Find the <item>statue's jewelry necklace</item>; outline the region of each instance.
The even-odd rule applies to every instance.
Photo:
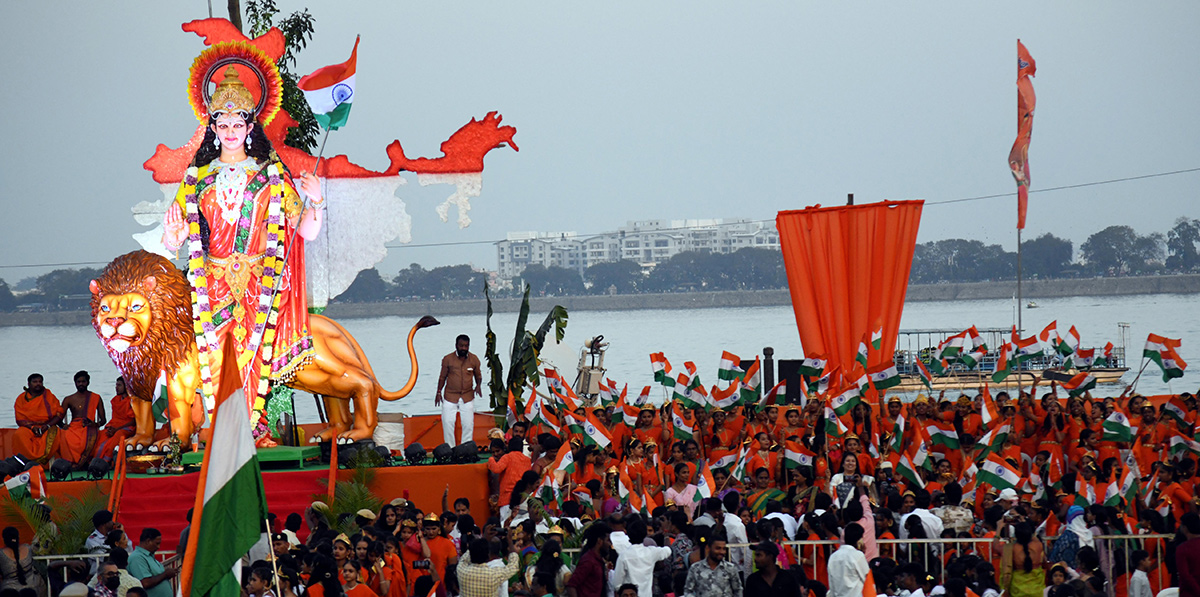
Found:
[[[221,210],[221,217],[228,225],[236,225],[240,216],[247,184],[250,175],[257,166],[257,162],[251,158],[232,164],[227,164],[217,159],[209,166],[216,169],[215,186],[217,204]]]

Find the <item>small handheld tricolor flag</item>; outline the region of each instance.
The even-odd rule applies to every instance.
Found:
[[[786,392],[786,379],[783,379],[767,392],[758,405],[764,407],[768,405],[783,405],[787,403]]]
[[[346,124],[355,92],[356,57],[359,40],[357,36],[351,58],[344,63],[323,67],[299,80],[296,85],[301,89],[319,125],[328,130],[335,130]]]
[[[1020,483],[1021,477],[1020,473],[1014,468],[994,454],[990,454],[987,459],[981,466],[977,478],[980,482],[984,482],[998,489],[1014,488]]]
[[[744,372],[740,367],[740,357],[728,351],[723,351],[719,366],[718,375],[718,379],[729,381],[740,379]]]
[[[1075,375],[1070,379],[1062,383],[1062,387],[1068,391],[1070,396],[1074,397],[1084,393],[1096,387],[1096,378],[1092,373],[1082,372]]]

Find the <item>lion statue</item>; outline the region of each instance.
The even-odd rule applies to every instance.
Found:
[[[116,257],[89,286],[92,294],[91,311],[93,326],[132,394],[136,423],[134,435],[127,440],[127,446],[162,445],[166,440],[154,444],[155,424],[151,405],[159,375],[165,373],[171,429],[186,445],[204,418],[201,402],[196,400],[200,379],[198,352],[193,332],[191,289],[186,277],[166,258],[141,250]],[[309,326],[316,353],[313,360],[299,369],[289,386],[321,397],[329,426],[314,436],[314,440],[357,441],[372,438],[378,422],[377,410],[380,399],[394,401],[407,396],[415,386],[419,366],[412,342],[418,329],[440,324],[433,316],[422,317],[411,329],[406,340],[412,369],[407,383],[397,391],[388,391],[378,383],[367,358],[354,338],[336,321],[320,315],[310,315]]]

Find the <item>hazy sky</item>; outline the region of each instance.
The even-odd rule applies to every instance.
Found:
[[[1200,35],[1200,2],[1059,2],[445,2],[278,1],[284,13],[307,7],[316,18],[316,36],[300,57],[301,72],[347,59],[355,34],[361,34],[356,97],[348,126],[332,135],[327,153],[344,153],[369,168],[386,167],[385,146],[398,137],[410,156],[438,156],[438,144],[470,119],[497,109],[516,129],[520,152],[498,149],[487,156],[482,196],[474,200],[470,229],[439,221],[433,207],[453,191],[450,186],[419,187],[414,176],[399,191],[413,220],[413,243],[496,240],[516,230],[604,232],[635,218],[773,217],[778,210],[839,203],[852,191],[859,202],[912,198],[934,201],[1014,191],[1005,160],[1015,133],[1015,40],[1021,37],[1038,63],[1037,109],[1030,155],[1034,189],[1200,167]],[[204,0],[11,3],[0,25],[0,101],[4,132],[0,158],[0,277],[12,281],[47,270],[13,265],[106,260],[136,248],[130,206],[161,195],[142,165],[158,144],[183,145],[197,125],[184,96],[187,68],[203,47],[198,36],[180,31],[180,23],[209,16]],[[1055,233],[1079,243],[1101,227],[1128,223],[1140,232],[1165,231],[1178,216],[1200,217],[1200,172],[1032,196],[1027,234]],[[967,236],[1014,247],[1015,198],[926,207],[920,241]],[[429,266],[466,262],[495,269],[495,250],[489,243],[454,247],[393,249],[380,267],[387,277],[413,261]],[[226,2],[212,0],[220,16]]]

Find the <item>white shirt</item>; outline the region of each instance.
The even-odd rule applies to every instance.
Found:
[[[828,563],[829,588],[828,597],[861,597],[867,575],[869,571],[869,566],[863,553],[849,545],[843,544],[830,556]]]
[[[726,512],[724,512],[724,524],[726,533],[727,543],[732,544],[740,543],[745,544],[749,543],[746,527],[739,516]],[[753,557],[749,547],[729,548],[729,559],[734,564],[747,576],[751,573],[751,566],[753,562]]]
[[[1141,570],[1136,570],[1133,574],[1128,587],[1128,597],[1153,597],[1153,593],[1150,585],[1148,576],[1146,572]]]
[[[798,525],[796,519],[790,515],[780,512],[776,512],[764,516],[764,519],[779,519],[783,521],[785,533],[789,540],[795,540],[795,535]]]
[[[917,516],[920,520],[924,529],[928,539],[933,539],[940,538],[944,528],[944,524],[941,519],[926,509],[919,509],[919,508],[908,514],[903,515],[900,520],[899,539],[909,539],[905,524],[908,517],[913,516]],[[940,554],[940,546],[936,544],[929,544],[933,554]],[[906,550],[909,548],[905,545],[901,547]]]
[[[632,583],[638,586],[638,597],[653,597],[653,572],[655,564],[660,561],[667,559],[671,556],[671,549],[667,547],[636,545],[630,544],[626,534],[620,533],[625,539],[626,545],[622,550],[618,550],[618,557],[614,570],[613,587],[619,587],[626,583]],[[611,535],[616,538],[617,533]]]
[[[496,597],[509,597],[508,582],[503,582],[498,586],[496,593]],[[500,558],[494,558],[496,559],[489,560],[486,565],[490,567],[502,568],[506,566],[506,562]]]

